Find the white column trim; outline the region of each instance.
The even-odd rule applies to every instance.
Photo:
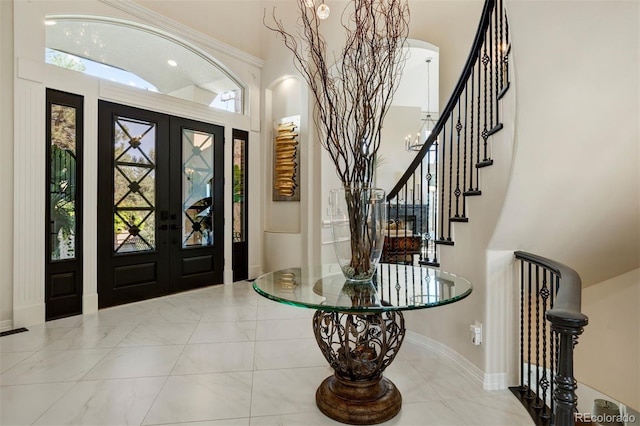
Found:
[[[9,331],[13,329],[13,321],[11,320],[3,320],[5,321],[0,321],[0,332],[2,332]]]
[[[45,258],[43,250],[45,243],[45,222],[43,214],[45,210],[45,161],[46,155],[45,142],[45,89],[43,84],[37,81],[43,77],[42,67],[32,60],[18,60],[19,67],[14,89],[14,151],[13,242],[14,251],[13,262],[13,326],[20,327],[45,322]]]

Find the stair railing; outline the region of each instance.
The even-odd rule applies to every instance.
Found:
[[[479,169],[493,164],[490,154],[489,137],[502,128],[498,103],[509,87],[509,69],[508,56],[510,48],[508,23],[502,0],[486,0],[469,55],[453,92],[434,127],[404,174],[387,196],[389,224],[382,261],[392,263],[415,263],[417,255],[419,264],[434,266],[439,266],[437,244],[453,245],[451,222],[468,222],[466,214],[466,197],[481,195],[479,184]]]
[[[573,375],[573,351],[579,336],[588,322],[588,318],[581,313],[581,280],[576,271],[558,262],[525,252],[515,251],[515,258],[520,260],[520,385],[510,389],[523,404],[538,425],[548,425],[571,426],[575,424],[574,414],[577,404],[576,381]]]

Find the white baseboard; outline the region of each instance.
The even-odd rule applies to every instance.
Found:
[[[14,315],[13,324],[14,327],[26,327],[39,324],[43,324],[45,321],[45,304],[43,303],[33,305],[15,308],[13,312]]]
[[[84,314],[88,314],[95,313],[98,311],[98,294],[91,294],[89,295],[83,295],[83,309],[82,313]]]
[[[508,382],[508,373],[497,373],[489,374],[485,373],[483,383],[483,389],[489,391],[498,390],[502,390],[507,389],[509,385]]]
[[[263,274],[262,267],[261,265],[254,265],[249,267],[248,275],[249,279],[254,279],[258,277]]]
[[[457,365],[463,369],[473,378],[484,385],[485,373],[464,357],[449,347],[435,340],[415,332],[407,331],[405,337],[407,340],[431,350],[449,358],[453,360]]]
[[[233,284],[233,270],[231,269],[224,271],[223,281],[225,285],[228,285]]]
[[[13,320],[3,320],[5,321],[0,321],[0,332],[9,331],[13,329]]]

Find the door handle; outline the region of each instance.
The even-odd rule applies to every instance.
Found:
[[[178,230],[182,228],[182,227],[176,224],[172,224],[170,228],[172,230]]]

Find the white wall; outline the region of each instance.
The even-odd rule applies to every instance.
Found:
[[[377,159],[378,163],[375,173],[375,182],[376,186],[385,190],[388,194],[393,188],[398,181],[400,176],[407,170],[408,166],[415,157],[416,152],[407,152],[404,147],[404,138],[410,133],[414,134],[421,127],[421,111],[420,106],[391,106],[387,114],[381,136],[382,142],[378,151]]]
[[[164,0],[132,0],[142,6],[172,19],[195,30],[257,57],[261,57],[261,44],[260,40],[262,29],[262,18],[264,9],[258,0],[217,0],[213,1],[191,0],[168,1]],[[270,7],[265,10],[270,11]]]
[[[516,137],[518,146],[508,196],[490,247],[497,249],[523,249],[564,263],[579,272],[585,287],[640,267],[640,142],[640,36],[640,2],[596,1],[582,2],[553,0],[549,1],[507,1],[512,39],[515,77],[518,96]]]
[[[268,187],[266,193],[265,208],[266,218],[265,231],[280,232],[296,234],[300,233],[301,210],[300,201],[273,201],[273,182],[274,128],[274,123],[286,117],[300,116],[301,83],[297,77],[288,77],[278,81],[269,89],[270,95],[269,115],[265,114],[265,127],[264,131],[267,141],[264,145],[267,155],[266,172],[264,177]],[[298,134],[301,129],[297,128]],[[303,165],[299,164],[300,170]]]
[[[275,122],[279,122],[286,117],[299,117],[301,113],[301,83],[299,78],[294,76],[288,76],[277,80],[267,88],[264,101],[264,144],[265,172],[263,176],[264,203],[263,207],[265,230],[264,271],[272,271],[289,267],[295,267],[303,264],[303,236],[301,232],[302,208],[302,201],[273,201],[274,129]],[[301,179],[300,173],[304,174],[304,169],[308,163],[302,159],[302,152],[306,141],[298,128],[299,140],[297,161],[299,169],[298,181],[301,200],[308,199],[307,194],[302,195],[308,188]]]
[[[516,146],[512,171],[505,201],[489,245],[488,278],[489,289],[512,271],[501,263],[515,250],[522,250],[560,261],[575,269],[583,279],[583,312],[592,317],[576,350],[576,375],[578,380],[622,400],[623,396],[637,405],[638,385],[638,286],[621,290],[622,283],[597,285],[593,292],[589,286],[635,269],[640,265],[640,135],[639,131],[640,103],[640,3],[597,1],[590,2],[555,1],[507,1],[512,41],[512,85],[516,92],[515,140]],[[490,294],[487,300],[487,318],[494,316],[500,293]],[[505,337],[514,335],[513,324],[490,328]],[[629,344],[610,346],[605,342],[618,341],[623,335],[630,339]],[[500,371],[487,353],[487,371]],[[605,288],[613,292],[611,301],[599,300]],[[503,363],[507,373],[513,373],[513,363]],[[506,317],[514,317],[510,309],[502,309]],[[622,330],[611,330],[614,324]],[[603,369],[612,370],[610,377]]]
[[[0,331],[12,328],[13,272],[13,180],[13,80],[14,76],[13,45],[13,3],[9,1],[0,1],[0,146],[3,153],[0,157],[0,207],[0,221],[3,225],[0,241]]]
[[[582,297],[582,312],[589,317],[589,323],[580,339],[575,351],[575,375],[577,380],[635,409],[640,409],[640,268],[584,289]]]
[[[440,112],[448,99],[458,79],[468,55],[478,24],[484,1],[470,0],[455,0],[451,1],[433,0],[409,0],[411,16],[409,38],[430,42],[439,48],[439,90]]]

